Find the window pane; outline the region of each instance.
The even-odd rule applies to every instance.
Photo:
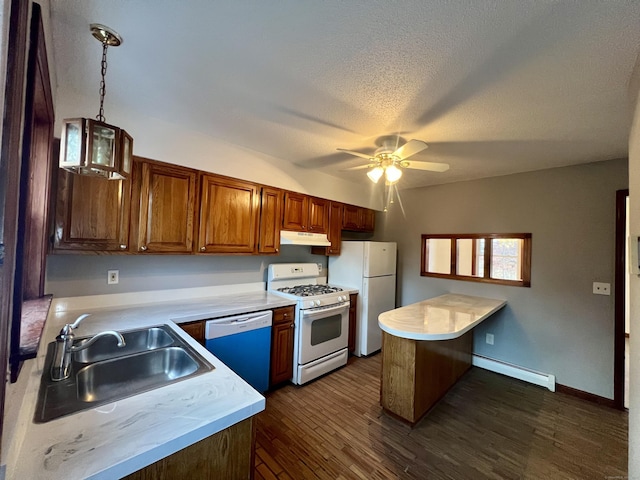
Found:
[[[491,278],[509,280],[522,280],[521,255],[523,240],[521,239],[509,238],[511,239],[492,239],[491,274]]]
[[[464,239],[456,239],[456,252],[457,256],[456,261],[456,270],[458,275],[469,276],[482,276],[484,268],[483,261],[484,263],[484,239],[475,239],[468,238]]]
[[[432,238],[427,240],[427,249],[428,253],[427,257],[427,271],[431,273],[451,274],[451,239],[447,239]]]

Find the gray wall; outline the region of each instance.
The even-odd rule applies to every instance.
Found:
[[[280,256],[246,256],[134,255],[114,255],[104,256],[82,255],[51,255],[47,256],[46,293],[59,297],[80,296],[197,287],[263,282],[267,280],[267,266],[271,263],[304,262],[321,263],[326,270],[327,257],[309,254],[310,247],[300,246],[282,246]],[[119,270],[119,283],[115,285],[107,285],[107,270]]]
[[[396,206],[378,217],[383,239],[398,242],[398,305],[405,305],[449,292],[505,299],[508,303],[504,309],[477,327],[474,344],[476,353],[531,369],[556,375],[557,383],[613,399],[614,323],[614,297],[591,294],[593,281],[614,283],[615,190],[628,188],[627,160],[616,160],[410,190],[401,192],[406,218]],[[502,286],[420,276],[420,235],[424,233],[506,233],[511,232],[532,232],[532,279],[530,288]],[[485,344],[485,333],[495,334],[495,345]]]

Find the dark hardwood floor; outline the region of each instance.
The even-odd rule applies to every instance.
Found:
[[[504,479],[591,479],[626,478],[628,414],[480,369],[474,367],[419,424],[413,429],[384,414],[379,404],[380,355],[365,359],[353,358],[346,367],[302,387],[289,385],[268,394],[266,410],[257,416],[256,479],[453,479],[457,480]]]

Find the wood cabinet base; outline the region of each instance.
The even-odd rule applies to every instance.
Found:
[[[419,421],[446,393],[471,366],[473,335],[471,331],[455,339],[438,341],[420,341],[397,337],[383,331],[381,393],[381,406],[388,412],[413,425]]]
[[[253,478],[253,472],[255,437],[253,419],[249,418],[179,451],[124,478],[130,480],[209,479],[221,479],[236,480]]]

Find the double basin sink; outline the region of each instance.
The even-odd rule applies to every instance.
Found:
[[[211,371],[214,367],[203,358],[166,324],[142,329],[120,332],[125,339],[126,345],[118,348],[115,337],[109,336],[101,337],[88,347],[72,353],[71,373],[68,378],[60,381],[53,381],[51,377],[51,368],[55,354],[56,342],[49,343],[41,381],[34,421],[38,423],[47,422],[56,418],[95,407],[196,376]],[[74,346],[88,341],[90,337],[75,339]]]

